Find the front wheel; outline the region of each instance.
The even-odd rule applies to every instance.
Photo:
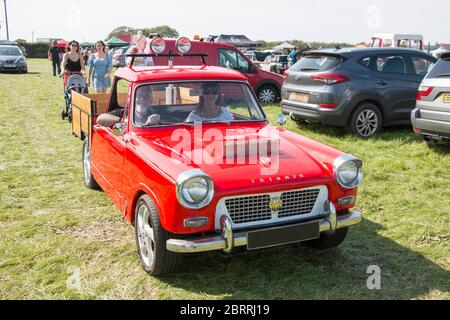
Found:
[[[157,208],[151,198],[147,195],[143,195],[139,199],[136,205],[135,212],[135,230],[138,253],[142,266],[147,273],[156,276],[164,275],[175,271],[181,260],[181,255],[171,252],[166,249],[166,241],[174,237],[174,235],[164,230],[161,225]]]
[[[343,229],[339,229],[332,233],[325,233],[321,235],[319,239],[310,241],[304,243],[305,246],[310,247],[314,249],[321,250],[325,250],[337,247],[344,241],[346,237],[348,232],[348,228],[341,228]]]
[[[89,139],[85,138],[83,144],[83,151],[82,155],[83,171],[84,183],[87,188],[95,190],[99,190],[100,188],[93,176],[91,170],[91,153],[89,143]]]
[[[266,85],[259,89],[257,94],[258,98],[262,105],[263,104],[271,104],[275,103],[277,96],[277,92],[275,88],[273,86],[269,85]]]
[[[382,117],[381,113],[376,105],[369,103],[365,103],[356,108],[350,119],[348,130],[352,133],[362,138],[369,138],[377,134],[381,131],[382,127]]]

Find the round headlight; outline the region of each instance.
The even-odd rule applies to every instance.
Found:
[[[177,197],[180,203],[185,207],[191,209],[199,209],[204,207],[208,205],[211,201],[213,197],[214,193],[214,186],[212,180],[205,174],[201,170],[196,169],[190,170],[181,174],[177,181]]]
[[[209,188],[208,185],[208,181],[202,177],[194,178],[184,183],[181,191],[184,199],[188,202],[192,204],[196,204],[201,202],[207,197]]]
[[[165,50],[166,49],[166,45],[165,41],[161,38],[157,37],[152,40],[150,46],[152,51],[156,54],[162,54]]]
[[[176,47],[178,51],[182,54],[186,54],[187,53],[191,50],[192,46],[191,42],[188,38],[184,37],[181,37],[177,39],[176,43]]]
[[[363,179],[362,162],[358,159],[350,155],[344,155],[336,159],[334,166],[336,178],[338,183],[343,187],[347,189],[352,189],[358,187],[361,183]]]

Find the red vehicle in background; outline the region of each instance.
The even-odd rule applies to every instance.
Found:
[[[169,66],[120,68],[116,72],[110,96],[103,94],[85,95],[73,93],[72,123],[73,133],[83,139],[83,169],[85,185],[90,188],[101,187],[120,211],[135,227],[137,248],[142,266],[149,274],[160,275],[173,272],[180,263],[182,254],[221,250],[229,254],[241,246],[253,250],[300,242],[317,249],[326,249],[338,246],[344,241],[349,227],[361,222],[361,213],[354,210],[358,187],[363,180],[362,162],[353,156],[283,129],[286,120],[282,114],[279,118],[279,128],[270,125],[246,77],[236,71],[220,67],[203,65],[174,67],[170,61],[178,59],[206,59],[202,54],[188,54],[189,40],[182,37],[177,46],[179,53],[163,54],[165,46],[163,39],[152,40],[153,59],[169,59]],[[223,116],[205,117],[199,122],[199,111],[212,98]],[[100,124],[99,116],[107,111],[118,114],[116,110],[122,110],[120,121],[109,127]]]
[[[280,99],[281,88],[283,84],[284,79],[281,75],[266,71],[261,69],[236,47],[231,45],[219,43],[199,41],[191,41],[192,46],[190,54],[207,54],[206,63],[209,66],[220,66],[239,71],[244,75],[256,94],[259,100],[263,104],[271,104]],[[199,65],[199,59],[195,57],[179,57],[174,60],[174,64],[181,66]],[[176,52],[175,48],[176,40],[165,39],[166,45],[166,50]],[[163,66],[167,65],[167,58],[159,57],[153,58],[155,66]]]

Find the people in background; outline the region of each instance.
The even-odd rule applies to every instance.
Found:
[[[289,62],[289,67],[290,67],[297,63],[298,59],[298,54],[297,49],[295,46],[291,51],[288,56]]]
[[[61,65],[61,71],[60,76],[64,76],[64,87],[70,74],[74,72],[81,72],[85,73],[85,68],[84,61],[82,55],[80,51],[80,46],[77,41],[73,40],[74,41],[69,42],[66,48],[66,52],[63,57]]]
[[[60,74],[61,74],[61,62],[59,48],[55,45],[57,45],[57,41],[53,41],[48,51],[48,59],[52,62],[53,72],[53,76],[55,77]],[[56,74],[56,69],[59,72],[57,73]]]
[[[85,48],[83,51],[83,56],[84,64],[87,65],[88,65],[88,60],[90,55],[90,51],[89,48]]]
[[[98,41],[95,45],[95,53],[89,57],[89,72],[88,81],[91,82],[91,77],[93,81],[92,84],[97,93],[105,93],[111,85],[110,78],[112,67],[112,61],[111,57],[107,52],[105,43],[102,41]]]

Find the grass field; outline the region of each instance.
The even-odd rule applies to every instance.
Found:
[[[72,137],[69,123],[61,120],[59,114],[63,101],[62,80],[51,76],[50,63],[45,60],[30,60],[28,75],[0,74],[0,299],[284,299],[450,299],[450,150],[443,148],[431,150],[407,128],[391,128],[375,139],[363,141],[345,134],[341,130],[310,124],[300,127],[290,121],[287,128],[356,155],[364,161],[366,178],[359,195],[358,206],[365,218],[362,224],[352,229],[347,240],[340,248],[325,252],[318,252],[299,246],[291,246],[250,253],[229,259],[217,253],[188,256],[179,274],[161,278],[149,277],[140,267],[135,247],[133,227],[124,221],[105,194],[88,190],[83,186],[81,162],[81,142]],[[381,290],[369,290],[366,285],[368,268],[371,264],[381,267]],[[277,106],[265,108],[272,121],[280,111]]]

